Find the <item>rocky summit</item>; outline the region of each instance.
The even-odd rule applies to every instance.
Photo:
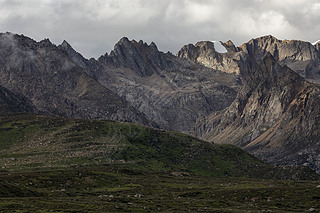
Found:
[[[232,41],[220,42],[227,52],[217,52],[214,42],[206,41],[185,45],[176,55],[159,51],[155,43],[148,44],[142,41],[130,40],[124,36],[115,46],[113,50],[97,59],[86,59],[66,41],[58,46],[54,45],[47,39],[37,42],[25,36],[2,32],[0,39],[0,114],[27,112],[46,114],[72,118],[97,119],[105,119],[132,122],[163,129],[188,133],[214,143],[229,143],[239,146],[263,160],[280,165],[305,165],[320,172],[319,127],[319,111],[320,53],[319,43],[313,44],[296,40],[280,40],[272,36],[257,37],[238,47]]]

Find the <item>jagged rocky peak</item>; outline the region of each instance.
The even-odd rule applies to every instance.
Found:
[[[99,61],[104,63],[106,65],[110,65],[116,67],[120,67],[129,68],[137,74],[141,76],[150,76],[155,73],[164,68],[167,63],[163,53],[159,51],[155,43],[153,42],[149,45],[141,40],[138,43],[134,40],[130,41],[127,37],[123,37],[115,46],[113,51],[108,55],[103,56],[99,58]]]
[[[9,34],[0,34],[0,85],[15,95],[11,97],[23,97],[35,107],[36,111],[44,113],[67,117],[107,119],[136,122],[145,124],[149,123],[144,114],[140,113],[127,102],[116,94],[100,84],[86,73],[85,69],[81,68],[71,59],[72,57],[65,51],[53,44],[48,39],[38,42],[24,36]],[[13,100],[16,98],[3,98],[7,101]],[[9,107],[19,102],[14,101]],[[9,94],[8,92],[3,94]]]
[[[281,67],[269,52],[260,63],[253,61],[247,63],[251,63],[247,76],[243,76],[243,80],[244,86],[242,87],[233,103],[224,111],[217,115],[212,115],[210,121],[204,132],[214,132],[214,134],[207,134],[211,139],[214,138],[214,141],[222,143],[226,141],[242,146],[246,145],[249,141],[254,139],[257,135],[255,132],[257,131],[256,127],[263,125],[271,126],[275,124],[284,111],[293,100],[294,98],[304,86],[304,79],[287,67]],[[220,131],[211,131],[214,129]]]
[[[185,58],[195,62],[201,63],[210,68],[214,66],[213,60],[218,59],[220,54],[215,50],[214,43],[210,41],[199,41],[201,42],[197,42],[194,46],[193,44],[189,44],[184,46],[178,51],[177,56],[181,58]]]
[[[201,41],[199,43],[198,41],[195,45],[195,46],[200,48],[198,49],[202,52],[216,52],[214,45],[214,43],[210,41]]]
[[[310,42],[306,42],[298,40],[280,40],[270,35],[250,40],[249,42],[244,44],[239,47],[260,62],[264,58],[267,52],[271,53],[280,64],[284,64],[288,66],[295,71],[298,71],[303,68],[308,64],[306,63],[297,63],[298,61],[303,62],[318,60],[319,56],[318,52],[314,46]]]
[[[71,45],[65,40],[63,40],[63,41],[59,46],[65,49],[73,49]]]
[[[3,52],[6,52],[7,54],[10,49],[13,52],[21,52],[21,50],[28,48],[35,48],[35,41],[32,39],[23,35],[23,34],[20,35],[11,33],[9,32],[5,32],[7,33],[2,33],[0,34],[0,38],[1,46],[4,47]]]
[[[80,67],[86,70],[89,68],[88,61],[79,53],[75,50],[73,48],[65,39],[58,47],[60,48],[58,49],[64,50],[69,56],[74,63]]]

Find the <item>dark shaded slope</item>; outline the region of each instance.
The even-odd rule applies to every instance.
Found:
[[[32,103],[26,99],[27,98],[15,94],[5,88],[1,86],[0,87],[0,114],[14,113],[21,112],[35,112],[36,110]]]

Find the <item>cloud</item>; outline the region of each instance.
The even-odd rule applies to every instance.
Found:
[[[277,0],[177,0],[173,1],[169,0],[82,0],[0,0],[0,31],[4,32],[8,31],[24,34],[38,40],[48,38],[56,44],[60,43],[65,39],[78,51],[87,57],[97,57],[111,50],[116,42],[123,36],[138,40],[142,39],[147,42],[155,41],[160,50],[176,52],[183,44],[194,43],[201,40],[220,40],[225,41],[231,39],[237,46],[252,38],[268,34],[272,34],[280,39],[299,39],[313,42],[319,39],[320,31],[320,3],[316,0],[285,0],[281,1]]]

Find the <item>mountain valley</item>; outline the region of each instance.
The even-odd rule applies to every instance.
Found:
[[[292,40],[280,40],[272,36],[265,36],[251,40],[237,47],[231,41],[221,42],[226,52],[216,51],[214,42],[203,41],[183,46],[176,55],[159,51],[155,43],[138,42],[124,37],[116,43],[113,50],[96,59],[86,59],[66,41],[57,46],[47,39],[38,42],[26,36],[8,33],[0,33],[0,212],[32,211],[89,212],[132,211],[144,212],[157,211],[196,211],[245,212],[258,210],[264,212],[298,212],[319,209],[320,132],[320,55],[319,42],[313,45],[308,42]]]

